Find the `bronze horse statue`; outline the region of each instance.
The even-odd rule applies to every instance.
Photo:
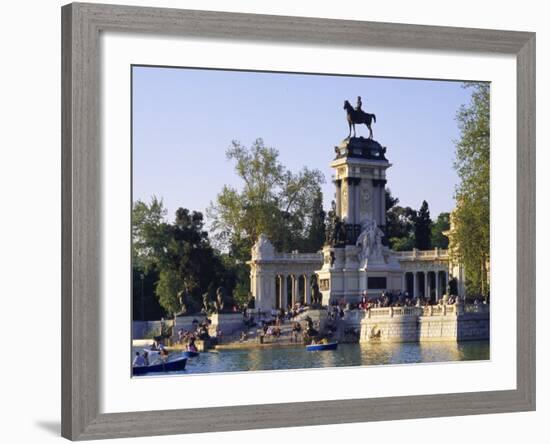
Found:
[[[352,137],[351,136],[351,131],[353,126],[353,132],[354,138],[356,135],[355,124],[365,124],[369,130],[369,139],[373,139],[373,132],[371,127],[371,123],[376,121],[376,117],[374,114],[366,113],[360,109],[358,110],[354,109],[352,105],[346,100],[344,104],[344,108],[347,113],[347,119],[349,127],[349,133],[348,138]]]

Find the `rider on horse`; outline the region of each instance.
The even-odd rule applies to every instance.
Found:
[[[357,99],[356,111],[358,112],[362,112],[362,103],[361,96],[358,96]]]
[[[355,108],[346,100],[344,103],[344,108],[347,114],[347,119],[349,127],[349,131],[348,138],[350,138],[352,129],[353,129],[354,138],[356,136],[355,131],[355,124],[365,124],[369,131],[369,139],[373,139],[373,134],[371,124],[372,122],[376,122],[376,116],[373,114],[367,113],[362,110],[362,101],[361,96],[357,96],[357,103]]]

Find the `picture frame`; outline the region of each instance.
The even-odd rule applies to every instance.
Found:
[[[314,425],[535,410],[535,405],[535,146],[535,33],[279,16],[78,3],[62,7],[62,436],[74,440],[80,440]],[[246,40],[260,42],[308,43],[338,47],[379,47],[514,55],[517,61],[517,384],[515,390],[307,402],[118,413],[101,413],[99,400],[100,372],[100,255],[101,251],[100,198],[102,164],[100,156],[100,33],[105,31]]]

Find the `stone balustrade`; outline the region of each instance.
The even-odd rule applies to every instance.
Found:
[[[449,258],[448,250],[436,248],[432,250],[419,250],[415,249],[408,251],[399,251],[395,252],[396,257],[399,261],[408,260],[439,260],[448,260]]]
[[[317,264],[321,265],[323,258],[321,253],[301,253],[297,252],[285,253],[280,253],[276,252],[270,261],[290,261],[294,262],[297,261],[310,262],[314,262]]]

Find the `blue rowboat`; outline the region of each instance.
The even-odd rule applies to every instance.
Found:
[[[185,351],[181,354],[185,357],[188,358],[192,358],[197,357],[199,356],[199,352],[191,351]]]
[[[321,344],[316,344],[306,345],[306,350],[309,351],[316,351],[333,350],[337,349],[338,342],[331,342],[333,343]]]
[[[144,366],[136,366],[132,368],[133,375],[136,376],[152,373],[162,373],[171,371],[175,371],[184,370],[187,362],[187,357],[183,356],[183,357],[152,365]]]

